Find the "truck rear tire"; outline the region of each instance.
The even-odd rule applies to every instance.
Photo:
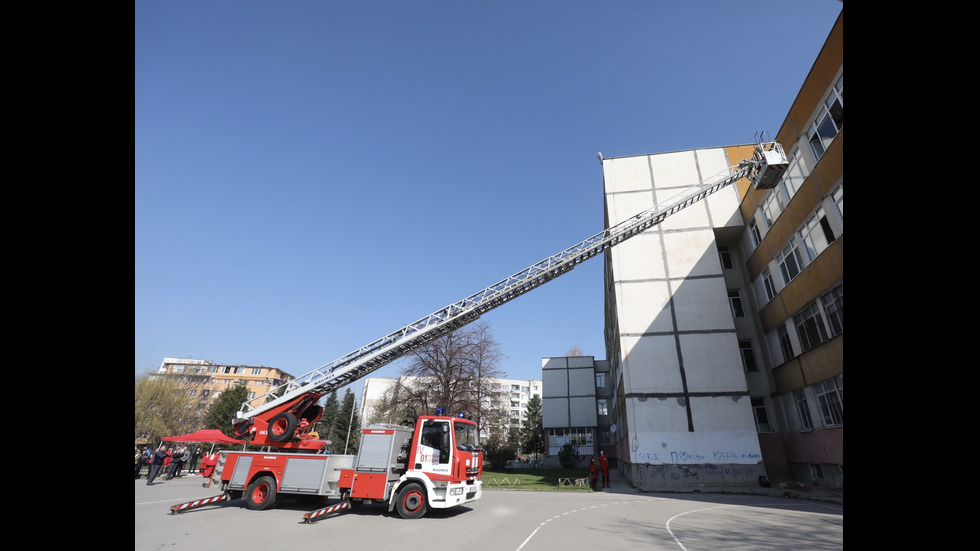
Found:
[[[404,487],[398,496],[396,508],[401,517],[407,519],[416,519],[420,518],[426,514],[428,508],[426,491],[422,486],[417,483],[410,483]]]
[[[275,479],[270,476],[264,476],[257,479],[246,488],[245,493],[246,507],[251,510],[265,510],[274,507],[277,497],[277,489]]]
[[[297,418],[292,414],[288,412],[283,412],[273,417],[268,424],[268,436],[273,441],[280,442],[287,441],[293,438],[297,425]]]

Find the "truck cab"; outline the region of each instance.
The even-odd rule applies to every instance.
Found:
[[[354,501],[388,501],[390,510],[396,510],[403,518],[420,518],[431,508],[447,508],[478,500],[482,494],[482,451],[479,447],[477,428],[473,421],[461,418],[436,416],[422,416],[416,419],[414,429],[399,425],[373,425],[363,429],[359,453],[354,468],[341,473],[340,488],[347,499]]]

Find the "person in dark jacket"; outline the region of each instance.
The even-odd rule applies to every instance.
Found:
[[[152,485],[153,481],[163,467],[166,461],[169,457],[167,447],[166,445],[161,445],[159,449],[154,453],[151,464],[146,485]]]

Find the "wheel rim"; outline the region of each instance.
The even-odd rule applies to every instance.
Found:
[[[420,491],[411,491],[404,497],[403,502],[404,508],[408,511],[414,513],[421,509],[424,503],[424,499]]]
[[[252,501],[258,504],[262,503],[268,498],[269,494],[269,486],[266,484],[258,484],[253,490],[251,496]]]
[[[287,426],[287,421],[284,419],[278,419],[270,428],[270,433],[276,436],[280,436],[284,434],[286,430]]]

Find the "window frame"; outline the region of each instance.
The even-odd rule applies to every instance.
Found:
[[[843,74],[841,73],[827,92],[805,130],[804,135],[814,159],[819,160],[830,146],[833,141],[843,128]]]
[[[796,409],[802,432],[803,431],[812,431],[814,427],[813,425],[812,416],[809,410],[808,400],[804,389],[799,389],[792,392],[796,405]]]
[[[843,426],[843,377],[841,375],[814,385],[814,392],[820,411],[822,421],[824,427],[834,427]]]

